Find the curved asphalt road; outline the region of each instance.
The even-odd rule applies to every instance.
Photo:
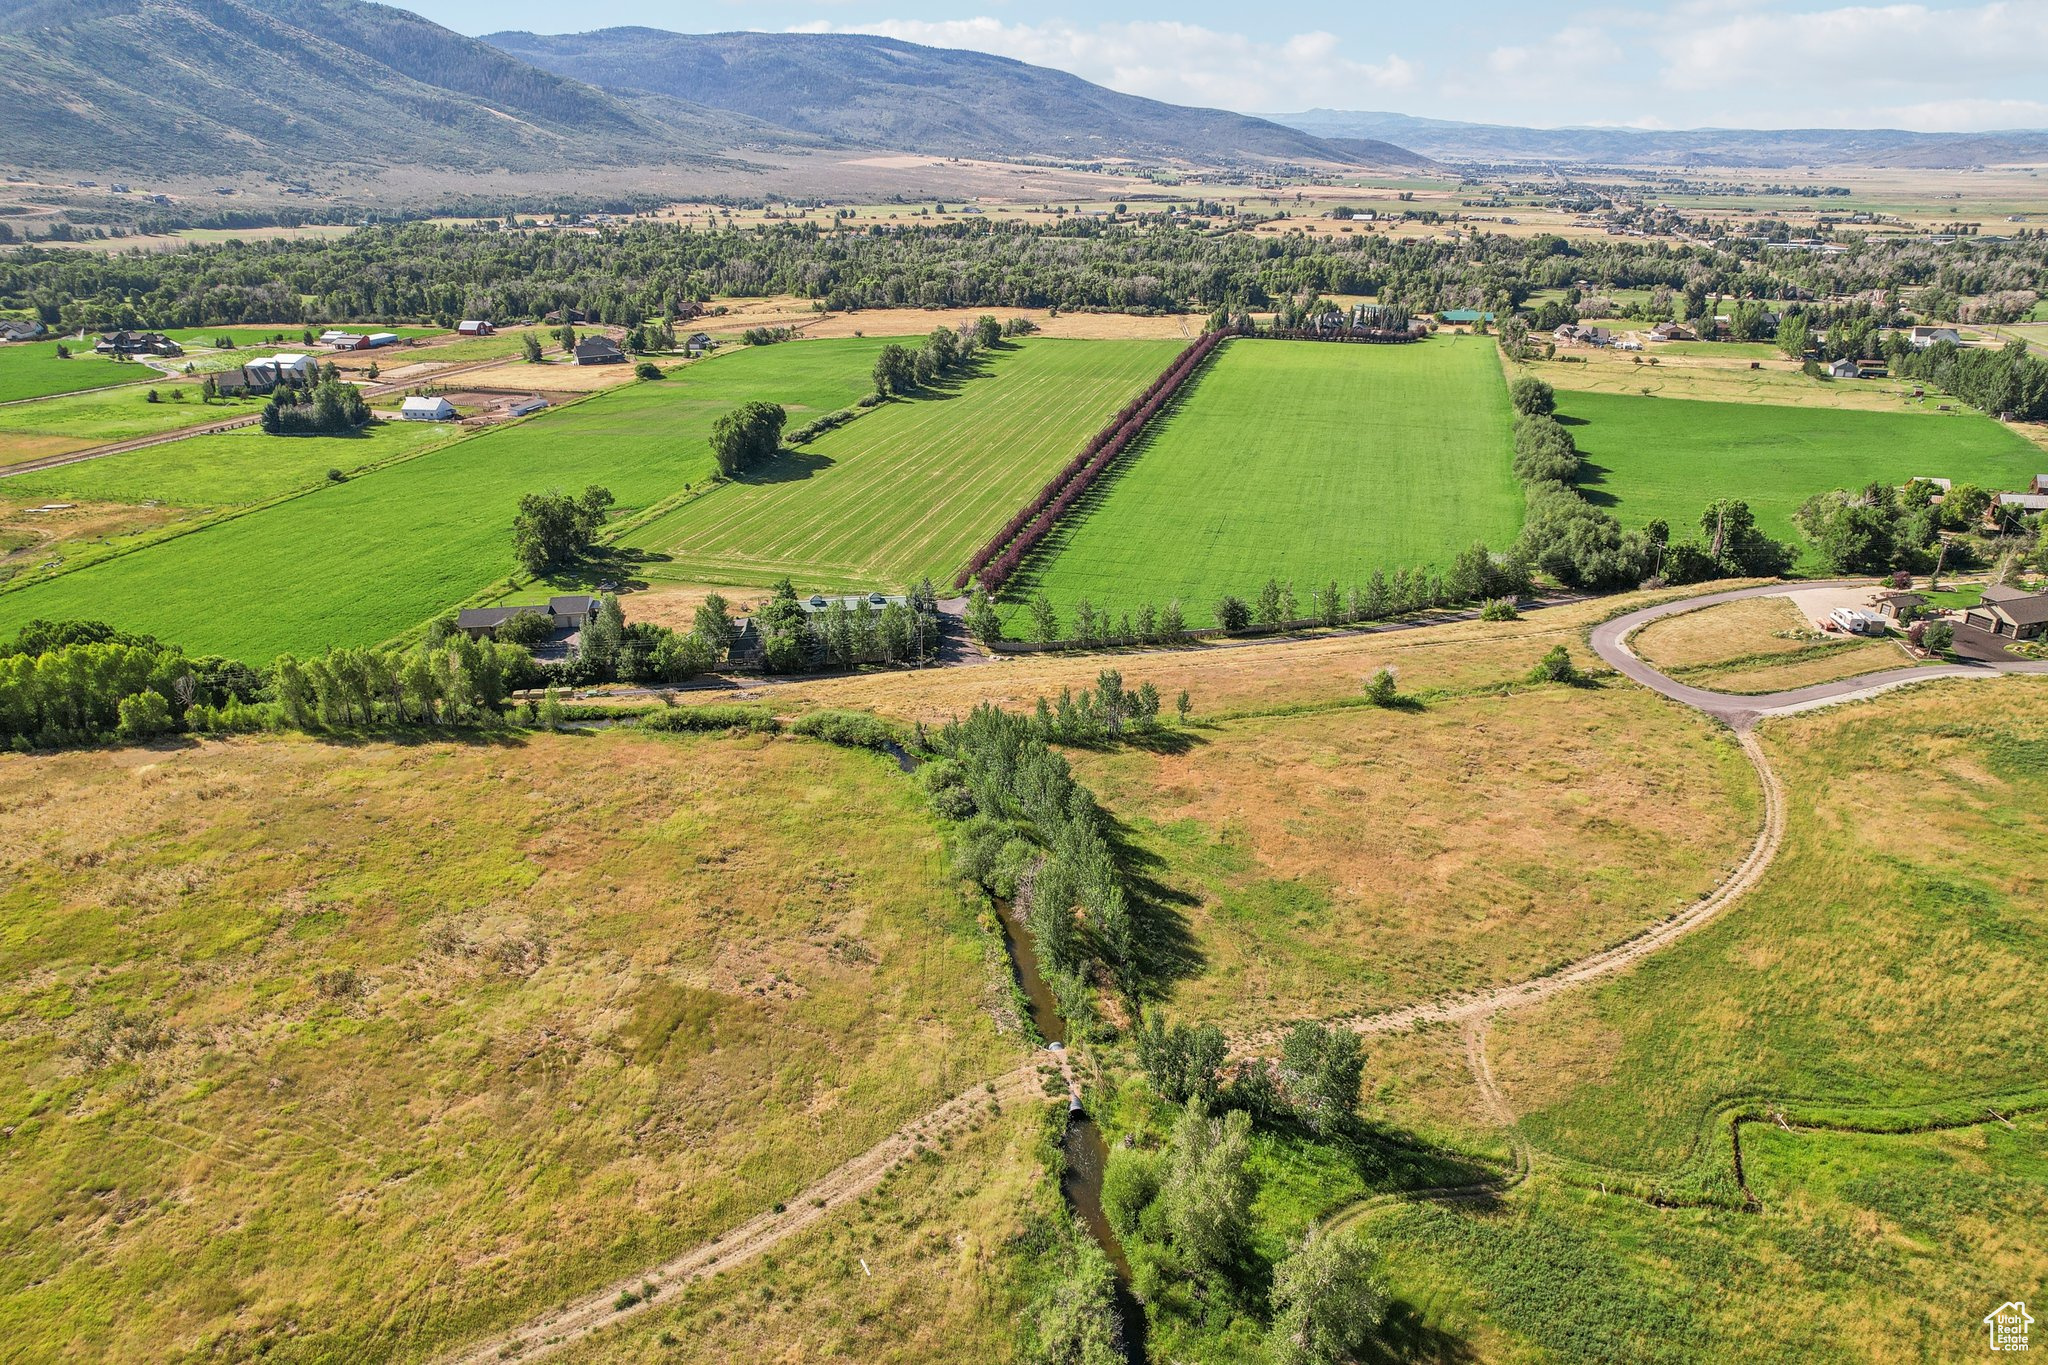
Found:
[[[1848,700],[1859,699],[1924,680],[1943,678],[1984,678],[2010,674],[2048,674],[2048,662],[1951,663],[1910,666],[1775,693],[1751,695],[1721,693],[1677,682],[1643,662],[1628,646],[1627,638],[1654,620],[1729,602],[1814,588],[1862,586],[1869,580],[1841,580],[1830,582],[1768,585],[1676,600],[1617,617],[1596,627],[1590,639],[1595,653],[1625,676],[1659,693],[1724,721],[1739,732],[1747,731],[1765,717],[1793,713]]]

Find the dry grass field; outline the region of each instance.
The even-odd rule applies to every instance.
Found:
[[[67,558],[119,538],[161,528],[190,514],[185,509],[165,506],[152,507],[133,504],[79,502],[63,510],[45,513],[31,510],[49,504],[51,500],[35,496],[6,496],[6,484],[0,484],[0,582],[30,568]]]
[[[592,393],[635,382],[634,364],[630,363],[582,366],[566,361],[555,360],[534,364],[517,361],[463,374],[459,379],[463,386],[496,390],[539,391],[555,393]]]
[[[1197,722],[1240,713],[1265,713],[1358,698],[1365,679],[1382,666],[1396,669],[1403,691],[1425,695],[1463,692],[1518,683],[1551,646],[1565,644],[1583,670],[1605,669],[1584,642],[1591,625],[1613,614],[1682,594],[1631,593],[1531,612],[1515,622],[1466,622],[1279,641],[1214,644],[1175,650],[1132,649],[1111,654],[1002,656],[984,666],[928,671],[883,672],[688,692],[678,698],[685,704],[749,698],[764,701],[785,715],[821,707],[857,707],[909,722],[942,723],[985,700],[1007,709],[1029,710],[1039,696],[1092,686],[1103,668],[1119,669],[1130,686],[1149,680],[1168,698],[1188,689]],[[630,596],[623,602],[629,619],[637,619]]]
[[[994,1120],[893,1174],[874,1192],[742,1271],[697,1282],[625,1326],[608,1329],[553,1358],[565,1365],[678,1365],[682,1362],[785,1361],[816,1365],[919,1365],[940,1361],[1001,1361],[1015,1357],[1017,1311],[1026,1272],[1022,1250],[1037,1225],[1067,1218],[1039,1150],[1044,1110],[1038,1105],[1012,1105]]]
[[[278,738],[0,759],[0,1123],[9,1138],[0,1172],[0,1336],[21,1359],[419,1360],[692,1245],[769,1208],[935,1103],[1014,1065],[1021,1051],[990,1022],[1003,977],[953,884],[921,797],[884,759],[794,739],[661,739],[618,733],[495,741],[328,744]]]
[[[1115,340],[1195,338],[1202,330],[1200,317],[1087,312],[1052,313],[1045,308],[922,309],[916,308],[871,309],[841,313],[817,313],[809,300],[790,296],[727,300],[728,314],[704,318],[686,325],[720,337],[735,337],[750,327],[787,326],[800,328],[807,338],[867,336],[925,336],[937,327],[957,327],[987,313],[1004,321],[1021,316],[1033,322],[1042,336],[1078,339]]]
[[[1348,707],[1227,721],[1202,729],[1183,753],[1074,754],[1076,769],[1142,852],[1148,876],[1164,886],[1161,911],[1184,918],[1195,960],[1169,990],[1168,1010],[1239,1031],[1283,1020],[1358,1012],[1529,977],[1625,937],[1702,896],[1750,847],[1760,801],[1750,768],[1726,733],[1637,689],[1616,684],[1594,689],[1549,688],[1461,698],[1415,710]]]
[[[1941,400],[1937,394],[1914,400],[1912,382],[1900,380],[1836,380],[1808,378],[1797,363],[1782,358],[1757,360],[1740,354],[1699,353],[1677,354],[1662,348],[1641,353],[1594,349],[1561,350],[1559,359],[1507,366],[1512,374],[1530,373],[1563,390],[1757,404],[1864,411],[1936,410]]]
[[[1908,652],[1893,640],[1825,634],[1814,630],[1805,612],[1786,597],[1765,597],[1733,602],[1655,621],[1632,637],[1632,646],[1641,657],[1674,678],[1719,691],[1754,694],[1781,690],[1897,667],[1912,661]]]

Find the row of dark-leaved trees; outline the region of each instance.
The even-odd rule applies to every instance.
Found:
[[[994,594],[1095,479],[1140,436],[1146,424],[1164,407],[1229,333],[1210,331],[1186,348],[1171,366],[1138,397],[1118,412],[987,544],[977,551],[954,583],[957,589],[978,578],[985,591]]]

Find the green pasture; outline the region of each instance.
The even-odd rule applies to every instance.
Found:
[[[63,342],[72,352],[71,358],[59,358],[56,353],[57,340],[0,345],[0,404],[145,379],[153,372],[148,367],[135,362],[117,361],[93,354],[91,341],[72,340]],[[0,429],[6,425],[10,412],[0,409]]]
[[[945,587],[974,551],[1119,409],[1172,362],[1182,343],[1168,341],[1096,341],[1031,339],[989,355],[971,376],[941,383],[931,393],[886,405],[777,459],[772,466],[687,503],[630,536],[630,544],[667,556],[661,575],[700,582],[758,584],[789,575],[813,586],[906,587],[927,574]]]
[[[1495,1032],[1495,1075],[1522,1113],[1522,1130],[1542,1150],[1661,1182],[1726,1161],[1711,1116],[1729,1099],[1839,1108],[1848,1119],[1867,1106],[2001,1105],[2006,1095],[2038,1089],[2048,1061],[2048,1010],[2034,985],[2048,969],[2048,869],[2038,854],[2048,836],[2048,731],[2042,679],[1929,683],[1887,699],[1881,714],[1846,707],[1769,724],[1764,739],[1790,801],[1785,844],[1764,879],[1732,912],[1603,985],[1506,1018]]]
[[[1878,412],[1731,403],[1559,391],[1558,411],[1588,461],[1579,486],[1588,499],[1614,512],[1627,527],[1662,518],[1679,534],[1694,529],[1706,504],[1721,497],[1745,499],[1768,535],[1799,541],[1790,516],[1811,495],[1836,488],[1856,488],[1878,480],[1895,485],[1915,476],[1945,477],[1997,490],[2022,486],[2044,461],[2041,450],[1993,420],[1971,412]]]
[[[604,483],[627,513],[710,477],[714,469],[705,439],[716,416],[751,398],[782,402],[796,423],[848,405],[869,389],[878,341],[811,341],[743,351],[692,367],[666,380],[630,385],[351,480],[80,570],[0,594],[0,631],[36,617],[92,617],[185,643],[190,648],[254,660],[388,639],[514,573],[510,527],[523,493]],[[220,611],[222,598],[261,603],[260,609]]]
[[[1042,589],[1064,616],[1080,598],[1113,612],[1180,598],[1189,625],[1209,625],[1217,597],[1230,592],[1251,599],[1269,576],[1293,581],[1301,598],[1333,578],[1347,588],[1375,570],[1444,564],[1476,540],[1501,549],[1519,532],[1524,499],[1511,473],[1511,415],[1492,339],[1439,337],[1423,344],[1385,347],[1232,340],[1137,449],[1126,455],[1005,590],[1014,617]]]
[[[16,476],[0,486],[3,491],[79,501],[159,502],[190,507],[245,505],[326,482],[330,469],[346,474],[462,436],[459,427],[391,421],[374,423],[358,436],[269,436],[256,427],[196,436]]]
[[[1486,1360],[1626,1361],[1641,1365],[1682,1365],[1705,1360],[1754,1365],[1793,1361],[1963,1360],[1985,1352],[1984,1313],[2041,1283],[2045,1266],[2038,1237],[2014,1234],[2048,1217],[2048,1127],[2037,1114],[2007,1127],[1985,1114],[1977,1125],[1950,1131],[1878,1135],[1747,1125],[1743,1131],[1744,1166],[1757,1211],[1660,1209],[1638,1199],[1571,1188],[1540,1177],[1497,1202],[1401,1206],[1364,1220],[1359,1231],[1386,1254],[1400,1345],[1428,1345],[1396,1359],[1449,1360]]]
[[[130,385],[98,392],[55,395],[38,401],[0,408],[0,466],[43,455],[136,439],[246,416],[263,406],[259,400],[231,399],[209,404],[200,401],[201,375]],[[184,391],[183,402],[171,399],[173,389]],[[146,395],[153,388],[160,400],[151,404]]]

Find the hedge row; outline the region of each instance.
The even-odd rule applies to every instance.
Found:
[[[1233,331],[1209,331],[1183,351],[1176,361],[1139,396],[1123,408],[983,549],[978,550],[955,580],[954,587],[962,590],[978,575],[985,591],[993,594],[1109,464],[1134,442],[1149,420],[1158,413],[1215,348]]]

